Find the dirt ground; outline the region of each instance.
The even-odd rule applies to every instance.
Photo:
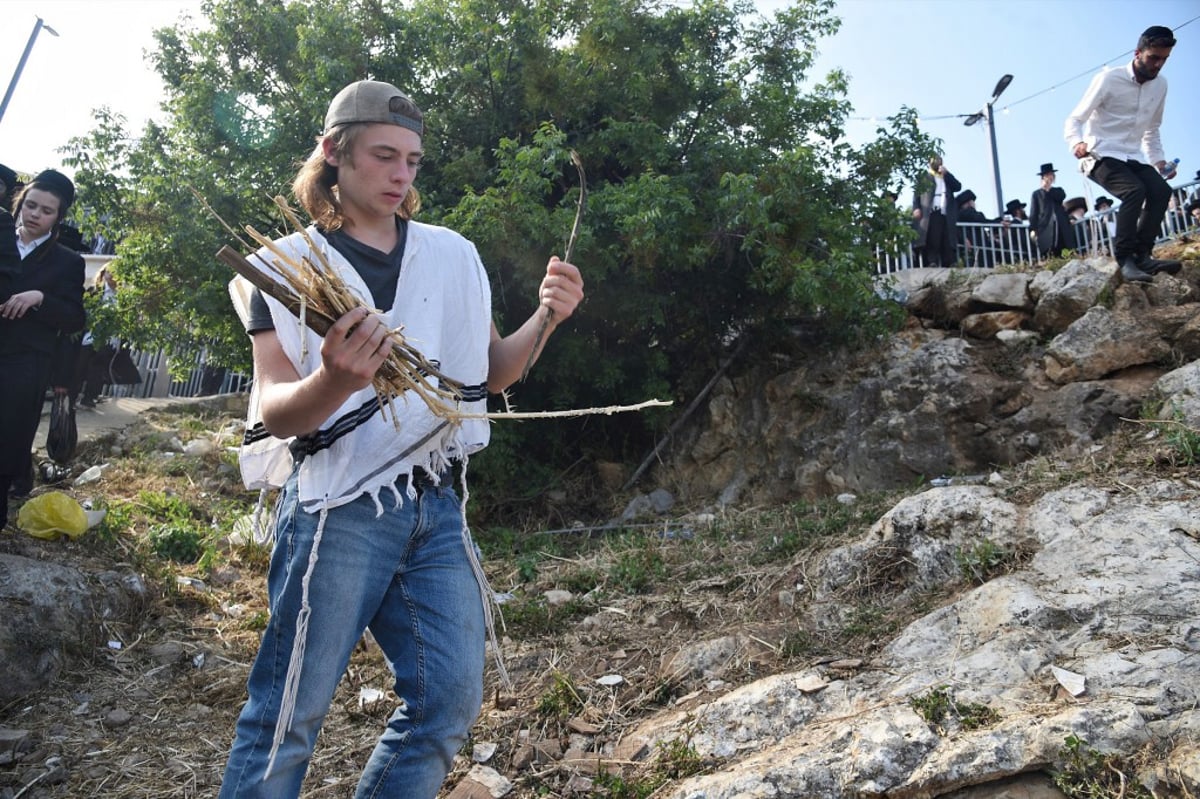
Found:
[[[74,660],[40,693],[0,710],[0,727],[29,731],[26,749],[0,768],[0,797],[215,797],[265,613],[266,548],[228,541],[235,520],[252,512],[257,496],[242,489],[231,447],[240,416],[201,409],[177,408],[144,414],[136,426],[82,446],[71,477],[93,463],[108,462],[101,480],[74,488],[69,480],[34,492],[58,489],[110,511],[105,523],[77,540],[40,541],[8,528],[0,537],[0,549],[90,570],[124,569],[141,574],[150,598],[137,618],[106,622],[86,657]],[[799,581],[805,565],[795,540],[805,510],[798,508],[707,518],[681,518],[620,532],[585,532],[575,535],[476,531],[493,588],[505,596],[503,649],[513,688],[499,688],[494,663],[489,661],[484,707],[445,787],[448,793],[478,759],[516,783],[509,796],[644,795],[669,775],[636,766],[621,774],[594,774],[587,755],[612,751],[624,730],[661,708],[700,701],[704,694],[783,670],[798,657],[851,657],[870,652],[871,640],[840,640],[827,647],[809,636],[798,649],[796,613],[779,599]],[[386,665],[374,645],[365,639],[355,653],[326,720],[304,789],[305,797],[349,797],[379,731],[395,706]],[[704,675],[669,662],[682,648],[727,634],[742,636],[737,657]],[[164,558],[163,531],[183,526],[203,539],[197,563]],[[838,527],[869,524],[884,505],[849,511],[835,506]],[[179,451],[202,439],[214,444],[188,454]],[[548,600],[550,589],[571,592]]]
[[[879,577],[845,598],[849,622],[840,630],[819,629],[804,613],[807,577],[823,551],[861,536],[901,495],[877,495],[846,504],[832,500],[714,514],[684,514],[618,531],[581,530],[576,533],[475,529],[491,585],[503,598],[502,650],[514,687],[500,688],[494,663],[489,661],[484,707],[443,789],[448,796],[477,761],[514,783],[508,797],[646,797],[672,781],[712,767],[681,747],[624,764],[618,745],[624,732],[665,708],[684,709],[764,676],[816,663],[855,669],[909,622],[971,586],[964,582],[901,605],[892,576],[903,564],[878,564]],[[241,418],[235,413],[185,407],[147,413],[122,433],[82,445],[72,477],[91,464],[108,463],[99,481],[74,488],[69,481],[52,487],[109,511],[104,523],[77,540],[40,541],[8,528],[0,536],[0,550],[75,566],[86,573],[115,569],[140,574],[148,589],[145,607],[133,618],[102,622],[86,655],[72,660],[42,692],[0,709],[0,728],[28,730],[26,744],[15,759],[0,757],[0,799],[78,797],[177,798],[215,797],[265,615],[266,547],[230,543],[229,534],[254,508],[258,497],[242,488],[233,449]],[[321,733],[302,796],[350,797],[376,737],[396,705],[385,663],[373,644],[364,639],[352,658]],[[1112,462],[1090,458],[1074,463],[1032,463],[1012,482],[1030,493],[1072,476],[1117,472]],[[1131,426],[1106,451],[1148,463],[1144,431]],[[1165,473],[1176,469],[1168,452],[1149,460]],[[600,752],[611,765],[596,771]]]

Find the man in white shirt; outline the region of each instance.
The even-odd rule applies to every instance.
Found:
[[[1154,25],[1141,34],[1132,62],[1121,69],[1107,70],[1096,75],[1082,99],[1065,121],[1064,138],[1087,176],[1123,201],[1116,215],[1115,256],[1125,281],[1149,282],[1158,271],[1179,272],[1180,262],[1152,259],[1151,252],[1172,195],[1166,180],[1175,177],[1173,166],[1164,175],[1167,165],[1159,134],[1167,89],[1166,81],[1158,75],[1176,43],[1171,29]]]

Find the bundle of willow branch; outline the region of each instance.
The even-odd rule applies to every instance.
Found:
[[[323,336],[336,320],[349,311],[363,305],[363,300],[348,287],[312,240],[283,197],[276,197],[274,201],[290,224],[303,236],[316,262],[305,256],[299,259],[277,246],[274,241],[247,225],[244,230],[255,242],[270,253],[271,258],[258,256],[257,260],[281,279],[275,280],[226,245],[218,253],[218,257],[259,289],[279,301],[299,318],[300,322]],[[393,419],[397,418],[391,403],[394,398],[412,390],[441,419],[457,418],[456,406],[461,397],[462,383],[444,375],[404,338],[401,327],[390,331],[392,350],[372,381],[381,405],[391,410]],[[429,378],[437,378],[437,386]]]
[[[352,309],[363,305],[363,301],[351,291],[308,235],[305,228],[282,196],[273,199],[290,224],[306,241],[317,262],[303,256],[299,261],[281,249],[269,238],[248,225],[243,229],[253,240],[272,255],[271,259],[255,256],[270,272],[279,276],[282,281],[277,281],[229,246],[223,246],[217,254],[218,258],[257,288],[280,302],[299,319],[301,323],[323,337],[337,319]],[[529,419],[569,417],[598,414],[607,415],[673,405],[670,401],[649,400],[638,404],[551,412],[529,412],[465,413],[459,409],[463,384],[443,374],[406,340],[399,328],[390,331],[393,347],[387,359],[376,374],[373,383],[382,408],[391,412],[393,420],[397,419],[392,403],[395,397],[413,390],[434,414],[452,425],[470,419]],[[248,250],[254,249],[214,211],[199,193],[192,191],[209,212]],[[568,250],[572,250],[585,200],[581,201]],[[440,385],[433,385],[429,378],[436,378]],[[578,156],[572,153],[580,170]]]

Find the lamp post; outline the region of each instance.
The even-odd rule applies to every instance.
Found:
[[[44,29],[53,36],[58,37],[59,35],[54,29],[44,23],[41,17],[37,17],[34,27],[28,40],[0,106],[0,120],[1,122],[35,41],[40,31]]]
[[[994,123],[993,108],[994,103],[1011,82],[1014,77],[1010,74],[1006,74],[997,82],[991,98],[986,104],[982,111],[968,115],[964,122],[964,126],[972,126],[982,119],[986,120],[990,136],[990,147],[993,170],[998,212],[1002,213],[1005,206],[1002,193]]]

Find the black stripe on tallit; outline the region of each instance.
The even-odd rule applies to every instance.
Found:
[[[295,458],[302,458],[328,448],[341,438],[369,421],[374,414],[380,412],[380,405],[377,398],[370,398],[358,408],[339,417],[329,427],[321,429],[311,435],[294,439],[289,448]],[[460,393],[462,402],[472,402],[486,399],[487,395],[486,383],[463,387]],[[271,436],[260,421],[245,432],[243,439],[243,446]],[[407,401],[416,401],[416,397],[409,397]]]

